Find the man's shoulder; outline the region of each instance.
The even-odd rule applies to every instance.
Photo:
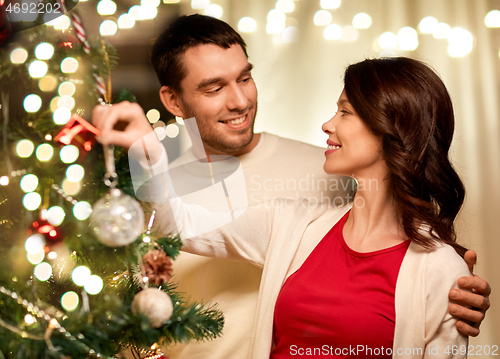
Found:
[[[280,147],[285,147],[290,149],[293,151],[306,151],[310,152],[319,153],[325,151],[322,148],[308,143],[297,140],[279,136],[278,135],[264,132],[266,142],[267,141],[273,141],[278,142]]]

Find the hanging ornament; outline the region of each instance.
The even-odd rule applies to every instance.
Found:
[[[106,167],[107,172],[104,183],[111,188],[108,193],[94,204],[92,213],[90,218],[92,227],[97,236],[99,241],[103,244],[110,247],[116,247],[129,245],[133,242],[142,234],[144,222],[144,216],[143,211],[139,203],[132,197],[115,188],[118,181],[118,178],[115,170],[114,155],[114,147],[105,145],[104,147]]]
[[[91,150],[92,146],[96,142],[95,136],[100,134],[100,131],[92,125],[77,114],[73,114],[71,118],[61,131],[57,134],[54,140],[66,145],[72,144],[77,146],[81,150],[86,150],[84,151],[79,151],[82,153],[87,152]]]
[[[166,253],[161,250],[153,250],[146,253],[142,258],[144,269],[145,276],[148,277],[148,282],[158,286],[169,281],[172,277],[173,273],[173,264],[170,258]]]
[[[135,295],[131,305],[131,309],[134,314],[140,314],[148,318],[150,325],[154,328],[158,328],[162,326],[164,322],[172,317],[173,309],[173,304],[169,295],[165,292],[156,288],[147,288],[142,290]]]

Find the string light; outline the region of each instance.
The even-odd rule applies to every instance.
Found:
[[[67,179],[73,182],[77,182],[81,180],[84,176],[85,171],[84,170],[82,166],[78,164],[74,164],[74,165],[69,166],[66,172]]]
[[[59,155],[62,162],[67,164],[75,162],[78,159],[79,155],[79,148],[73,145],[65,145],[60,151]]]
[[[54,29],[61,30],[65,30],[69,28],[71,24],[71,21],[69,17],[65,15],[63,15],[59,17],[58,16],[57,20],[54,25]]]
[[[72,279],[75,284],[79,286],[83,286],[87,283],[90,278],[91,274],[91,272],[89,268],[85,266],[77,266],[72,272]]]
[[[53,119],[55,123],[59,125],[63,125],[67,123],[70,119],[72,114],[70,109],[69,109],[65,107],[60,107],[55,110],[53,114]]]
[[[100,293],[103,288],[103,281],[99,276],[95,275],[91,275],[90,277],[84,286],[85,291],[92,295],[96,295],[96,294]]]
[[[48,75],[43,77],[39,80],[38,85],[41,91],[47,92],[52,91],[55,89],[56,85],[56,79],[52,76]]]
[[[25,248],[28,253],[33,255],[37,255],[41,250],[42,252],[45,245],[45,239],[39,234],[34,234],[27,239],[25,243]]]
[[[148,117],[149,122],[153,124],[157,122],[160,118],[160,112],[156,109],[150,109],[146,114],[147,119]]]
[[[77,71],[79,65],[77,60],[76,59],[71,57],[66,57],[61,63],[61,71],[64,73],[73,73]]]
[[[30,157],[34,150],[34,145],[32,141],[25,139],[23,139],[18,142],[16,146],[16,152],[18,156],[22,158],[26,158]]]
[[[26,112],[33,113],[37,112],[40,108],[42,104],[42,100],[41,99],[38,95],[34,94],[29,94],[24,100],[23,105]]]
[[[43,162],[47,162],[51,160],[53,155],[54,151],[52,146],[48,144],[42,144],[37,147],[36,152],[36,156],[39,161]]]
[[[116,34],[118,27],[116,23],[112,20],[106,20],[102,22],[99,28],[99,29],[101,36],[112,36]]]
[[[44,42],[41,42],[35,49],[35,56],[40,60],[48,60],[53,56],[54,52],[54,48],[52,44]]]
[[[179,127],[174,123],[170,123],[172,124],[167,125],[165,131],[166,135],[170,138],[174,138],[178,136],[179,132]]]
[[[41,281],[47,281],[52,275],[52,268],[49,263],[43,262],[34,267],[34,274],[37,279]]]
[[[116,3],[110,0],[102,0],[98,3],[97,8],[97,12],[101,15],[112,15],[116,12],[117,8],[117,7]]]
[[[73,311],[78,307],[79,301],[79,299],[78,294],[72,291],[67,291],[69,292],[64,293],[61,298],[61,304],[64,309],[69,312]]]
[[[73,182],[67,179],[64,179],[63,182],[62,187],[65,194],[70,195],[75,195],[80,191],[81,187],[81,186],[80,182]]]
[[[34,265],[36,265],[42,262],[45,256],[45,253],[43,249],[37,253],[35,254],[27,253],[27,258],[30,263]]]
[[[21,64],[25,62],[27,60],[28,54],[26,50],[22,48],[16,48],[11,52],[10,59],[12,63],[17,64]]]
[[[48,209],[47,214],[47,221],[54,226],[59,226],[64,220],[65,216],[65,212],[62,207],[57,206],[53,206]]]
[[[91,207],[89,203],[84,201],[83,201],[76,203],[73,208],[73,213],[74,215],[77,219],[82,221],[87,219],[90,215],[92,211]]]
[[[0,179],[0,185],[3,186],[7,186],[9,183],[9,177],[7,176],[1,176]]]
[[[76,90],[76,87],[74,83],[67,81],[65,81],[59,85],[58,92],[60,96],[73,96]]]
[[[41,202],[41,197],[38,193],[34,192],[31,192],[26,194],[23,198],[23,206],[27,209],[31,211],[35,210],[40,206]]]
[[[39,182],[37,175],[29,174],[23,177],[20,182],[20,186],[23,192],[27,193],[35,191],[38,186]]]

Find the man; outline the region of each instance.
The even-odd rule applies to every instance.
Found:
[[[204,148],[194,148],[170,165],[182,172],[180,177],[195,183],[210,175],[198,168],[196,160],[221,155],[237,156],[243,168],[250,203],[260,203],[274,197],[308,197],[312,200],[322,201],[335,195],[329,190],[348,189],[344,178],[329,178],[322,172],[323,149],[265,133],[253,134],[253,128],[257,107],[257,90],[251,75],[252,66],[247,59],[246,46],[242,38],[227,24],[211,17],[194,15],[179,18],[157,39],[153,50],[152,61],[161,84],[160,97],[168,112],[185,119],[195,117]],[[192,300],[212,300],[220,305],[226,321],[222,338],[208,343],[195,343],[173,347],[171,358],[246,358],[261,273],[260,269],[249,264],[202,258],[183,253],[174,264],[175,279]],[[122,103],[111,107],[99,106],[93,110],[93,123],[102,130],[101,142],[119,145],[128,148],[138,139],[152,130],[141,108],[136,104]],[[459,279],[460,287],[474,290],[477,294],[462,290],[451,290],[450,298],[466,306],[450,305],[450,312],[462,319],[456,326],[462,333],[475,336],[479,333],[478,327],[489,305],[490,286],[478,276]],[[130,123],[123,132],[113,131],[113,126],[119,120]],[[475,253],[469,253],[466,257],[471,270],[475,262]],[[466,309],[472,306],[480,310]]]

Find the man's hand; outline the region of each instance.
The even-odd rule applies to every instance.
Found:
[[[449,312],[453,315],[460,318],[456,325],[457,329],[463,334],[475,337],[479,334],[479,327],[485,316],[485,313],[490,306],[489,296],[491,292],[491,288],[487,282],[473,273],[473,268],[476,263],[477,256],[474,251],[468,250],[464,257],[472,276],[470,277],[462,277],[458,279],[458,284],[461,289],[451,289],[448,297],[458,304],[449,304]]]

